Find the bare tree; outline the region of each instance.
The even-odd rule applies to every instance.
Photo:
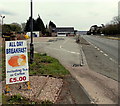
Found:
[[[111,23],[117,25],[115,24],[120,24],[120,17],[119,16],[115,16],[111,22]]]

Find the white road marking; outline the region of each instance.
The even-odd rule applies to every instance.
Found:
[[[95,49],[99,50],[102,54],[103,53],[104,56],[109,56],[106,54],[96,46],[93,45],[90,41],[89,43],[93,46],[94,46]],[[110,60],[117,64],[118,62],[117,63],[114,59],[110,58],[109,57]],[[120,65],[117,66],[120,67]]]
[[[99,51],[102,53],[103,53],[103,51]]]
[[[105,54],[103,55],[107,56],[109,55]]]
[[[93,43],[89,42],[87,43],[91,44]]]
[[[112,58],[108,58],[112,61],[114,60]]]
[[[97,48],[96,45],[95,48]]]
[[[60,48],[62,48],[62,44],[63,46],[70,38],[66,40],[60,45]]]
[[[61,44],[60,47],[61,48],[62,48]]]
[[[68,53],[77,54],[79,55],[80,53],[79,52],[75,52],[67,50],[62,48],[61,50],[68,52]]]
[[[100,50],[98,47],[97,50]]]
[[[73,53],[77,53],[75,52],[70,52]]]
[[[69,53],[80,55],[80,53],[79,52],[75,52],[67,50],[62,48],[60,49],[49,47],[47,48],[57,50],[61,51],[62,50]]]

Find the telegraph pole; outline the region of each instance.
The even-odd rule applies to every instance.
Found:
[[[30,5],[31,4],[30,8],[31,12],[31,37],[30,50],[30,63],[33,63],[34,54],[34,50],[33,39],[33,5],[32,0],[31,1]]]

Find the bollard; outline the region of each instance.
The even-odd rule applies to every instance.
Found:
[[[6,85],[6,89],[5,94],[9,94],[10,92],[10,90],[9,85]]]
[[[30,81],[27,82],[28,88],[28,90],[31,90],[30,83]]]

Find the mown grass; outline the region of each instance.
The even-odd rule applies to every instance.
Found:
[[[30,63],[30,75],[50,75],[56,77],[63,77],[68,74],[69,74],[69,71],[64,68],[57,59],[53,58],[49,56],[46,55],[48,54],[43,54],[35,53],[34,56],[34,61],[31,65]]]

